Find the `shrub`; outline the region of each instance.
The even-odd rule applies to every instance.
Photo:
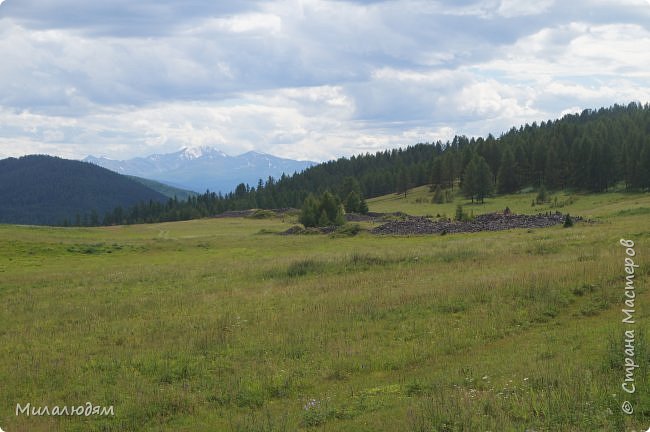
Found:
[[[361,230],[361,229],[360,225],[355,223],[356,224],[346,224],[341,226],[335,231],[334,235],[339,236],[353,236],[358,234]]]
[[[564,228],[568,228],[573,226],[573,221],[568,213],[567,212],[563,226]]]

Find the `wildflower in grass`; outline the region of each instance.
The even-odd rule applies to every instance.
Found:
[[[307,411],[317,408],[320,404],[321,403],[317,400],[312,398],[313,399],[308,400],[303,407],[304,410]]]

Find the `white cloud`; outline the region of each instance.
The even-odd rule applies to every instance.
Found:
[[[501,0],[498,10],[498,13],[502,16],[509,18],[521,16],[535,15],[543,13],[549,10],[554,3],[554,0],[539,0],[532,2],[528,0]]]
[[[229,2],[193,1],[190,8],[186,2],[152,0],[100,2],[26,0],[2,4],[0,23],[0,80],[5,84],[0,99],[0,155],[40,152],[79,157],[91,153],[123,158],[175,150],[183,145],[213,145],[233,154],[253,149],[290,157],[321,159],[451,137],[452,133],[472,135],[502,132],[522,123],[556,117],[570,110],[650,99],[650,34],[646,23],[650,13],[645,0],[600,0],[571,2],[508,0],[407,0],[386,2],[303,0]],[[60,11],[76,9],[75,17]]]

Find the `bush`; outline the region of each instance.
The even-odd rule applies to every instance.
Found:
[[[358,234],[361,230],[361,226],[358,224],[346,224],[342,226],[341,226],[335,231],[334,235],[337,236],[354,236]]]
[[[564,228],[568,228],[573,226],[573,221],[568,213],[567,212],[563,226]]]

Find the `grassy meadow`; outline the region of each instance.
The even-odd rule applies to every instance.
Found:
[[[550,204],[532,207],[534,192],[489,199],[481,206],[460,199],[441,205],[430,204],[431,192],[424,186],[403,196],[391,195],[368,201],[370,211],[402,211],[410,214],[452,217],[459,202],[474,215],[507,207],[520,214],[558,210],[590,218],[593,222],[542,229],[431,236],[316,235],[276,236],[297,222],[295,217],[261,219],[231,218],[100,228],[55,228],[0,225],[0,425],[6,432],[29,431],[494,431],[645,431],[650,425],[650,332],[650,292],[647,288],[650,251],[650,194],[609,193],[593,195],[560,193]],[[637,255],[635,332],[636,392],[630,396],[622,392],[624,351],[624,248],[617,243],[622,237],[634,240]],[[16,404],[38,406],[75,406],[87,403],[114,407],[115,416],[15,416]],[[626,416],[620,408],[625,399],[632,403],[635,413]]]

